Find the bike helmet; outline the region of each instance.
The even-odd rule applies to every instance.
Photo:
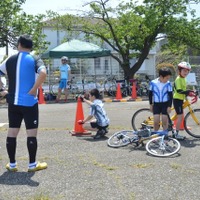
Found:
[[[62,56],[61,60],[68,60],[68,57],[66,56]]]
[[[186,69],[190,71],[191,69],[191,65],[187,62],[181,62],[178,64],[178,68],[179,70],[182,69]]]

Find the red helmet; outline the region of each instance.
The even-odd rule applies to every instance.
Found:
[[[186,69],[190,71],[191,69],[191,65],[187,62],[182,62],[178,64],[178,69]]]

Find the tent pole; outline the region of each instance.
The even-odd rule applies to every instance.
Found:
[[[81,58],[80,61],[80,81],[82,81],[82,69]]]
[[[48,80],[49,90],[49,94],[50,92],[50,76],[51,72],[50,68],[50,64],[49,63],[47,67],[48,71]]]

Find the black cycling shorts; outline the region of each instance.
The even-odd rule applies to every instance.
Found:
[[[183,114],[183,100],[177,99],[173,99],[173,105],[175,110],[177,114]]]
[[[21,125],[23,118],[25,123],[26,129],[33,129],[38,128],[39,113],[38,112],[38,104],[37,102],[34,106],[30,107],[16,105],[12,104],[8,104],[8,111],[9,127],[12,128],[20,128],[21,126]]]
[[[169,106],[168,107],[168,102],[164,102],[158,103],[154,102],[153,107],[153,114],[160,114],[167,115],[167,109]]]

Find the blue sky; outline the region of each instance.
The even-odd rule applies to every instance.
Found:
[[[66,10],[71,13],[76,13],[77,10],[82,10],[87,9],[87,6],[83,7],[84,4],[88,2],[91,2],[92,0],[50,0],[26,0],[26,3],[21,7],[25,10],[24,11],[30,14],[36,14],[40,13],[45,14],[46,12],[46,10],[52,10],[56,12],[63,13],[61,12],[66,13]],[[197,13],[200,18],[200,4],[190,4],[190,8],[196,9],[198,13]],[[114,6],[118,4],[118,3],[123,1],[121,0],[110,0],[109,3]],[[130,1],[128,0],[123,0],[124,1]]]
[[[26,0],[25,4],[23,4],[22,9],[23,7],[24,11],[30,14],[36,14],[40,13],[45,14],[46,10],[52,10],[60,13],[61,12],[65,10],[65,14],[67,9],[69,12],[73,12],[74,11],[87,9],[88,6],[82,6],[88,2],[91,2],[92,0],[53,0]],[[111,5],[117,5],[118,3],[122,1],[123,0],[111,0],[109,1],[113,4]],[[125,0],[123,1],[127,1],[129,0]]]

